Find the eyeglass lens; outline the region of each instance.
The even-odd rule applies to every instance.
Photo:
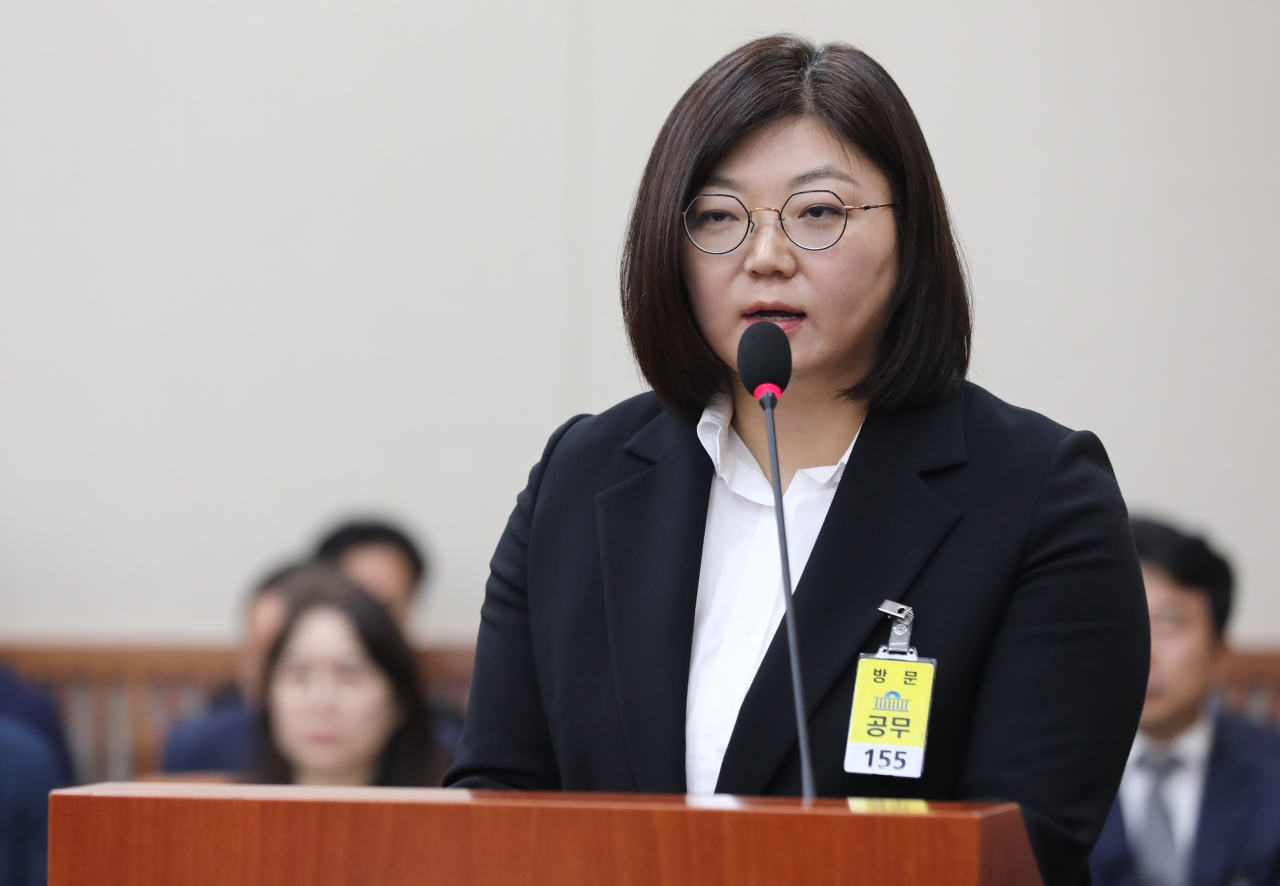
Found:
[[[831,191],[810,191],[793,194],[782,207],[781,222],[784,233],[799,247],[810,250],[826,249],[839,240],[845,229],[847,218],[843,202]],[[702,251],[717,254],[731,251],[744,241],[750,229],[750,220],[746,207],[734,196],[710,194],[697,196],[685,212],[685,226],[691,241]]]

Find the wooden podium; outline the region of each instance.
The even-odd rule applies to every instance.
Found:
[[[1041,882],[1016,804],[987,805],[899,800],[818,800],[807,807],[797,799],[497,792],[434,789],[342,788],[155,783],[108,783],[53,792],[50,803],[50,886],[192,886],[196,884],[245,884],[249,886],[436,886],[836,886],[1040,886]]]

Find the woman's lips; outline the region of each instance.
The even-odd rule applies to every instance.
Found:
[[[778,309],[763,309],[744,315],[744,318],[749,324],[762,321],[771,322],[779,326],[785,332],[789,333],[799,327],[807,316],[802,312]]]

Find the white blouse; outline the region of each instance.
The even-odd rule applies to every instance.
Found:
[[[733,400],[722,393],[705,408],[696,430],[716,469],[710,493],[696,605],[686,713],[686,777],[688,794],[714,794],[724,754],[742,703],[784,614],[780,560],[771,483],[732,426]],[[858,434],[837,464],[799,470],[783,496],[793,590],[799,583]]]

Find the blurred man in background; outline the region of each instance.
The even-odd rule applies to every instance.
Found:
[[[339,525],[321,540],[314,555],[317,560],[332,563],[344,574],[386,605],[402,629],[407,625],[414,601],[426,577],[426,561],[417,544],[403,531],[387,523],[378,521],[351,521]]]
[[[1233,581],[1230,565],[1203,540],[1153,520],[1134,520],[1132,526],[1146,587],[1152,632],[1150,677],[1140,725],[1117,798],[1089,864],[1095,886],[1256,886],[1280,883],[1280,736],[1234,717],[1207,712],[1210,697],[1222,679],[1227,650],[1224,634],[1232,602]]]

